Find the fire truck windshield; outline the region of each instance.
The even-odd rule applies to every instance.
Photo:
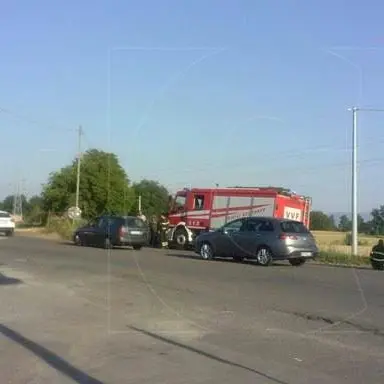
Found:
[[[185,207],[186,199],[186,195],[184,194],[177,194],[175,198],[172,202],[171,211],[173,212],[177,212],[184,209]]]

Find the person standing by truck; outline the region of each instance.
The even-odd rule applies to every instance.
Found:
[[[380,239],[377,244],[373,247],[371,252],[370,257],[371,266],[376,270],[384,270],[384,240]]]
[[[156,248],[158,244],[158,229],[157,231],[158,223],[157,216],[153,215],[150,220],[149,224],[150,232],[150,245],[154,248]]]
[[[160,220],[158,222],[158,232],[160,243],[160,247],[163,248],[168,248],[167,231],[169,227],[169,222],[167,217],[164,213],[160,216]]]
[[[147,221],[147,220],[146,216],[141,212],[143,211],[139,211],[138,216],[136,216],[145,222]]]

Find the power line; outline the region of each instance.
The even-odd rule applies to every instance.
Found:
[[[180,163],[178,163],[176,168],[168,166],[163,168],[157,168],[156,171],[169,173],[177,171],[181,171],[184,173],[193,173],[206,172],[208,168],[210,171],[222,169],[232,170],[239,168],[244,169],[250,167],[246,164],[251,164],[252,167],[256,168],[258,164],[264,164],[267,173],[268,172],[275,168],[270,168],[270,164],[275,163],[285,164],[288,160],[294,159],[301,160],[305,159],[306,161],[312,155],[318,155],[322,152],[350,152],[352,148],[325,146],[318,146],[316,147],[308,148],[303,151],[298,150],[281,151],[274,153],[275,152],[256,153],[257,157],[245,156],[241,159],[236,158],[236,161],[218,163],[214,161],[208,162],[201,164],[197,167],[193,165],[189,167],[180,167]],[[384,138],[380,140],[373,140],[372,143],[384,143]],[[350,165],[348,163],[342,162],[338,164]],[[367,159],[362,162],[372,161],[372,159]],[[232,160],[234,156],[227,156]],[[371,144],[371,142],[365,142],[365,144]],[[298,169],[296,165],[293,165],[295,169]],[[275,169],[282,169],[281,166]],[[292,169],[292,165],[288,168]],[[325,165],[320,165],[321,167]]]
[[[52,130],[69,131],[73,131],[73,129],[69,128],[65,128],[63,127],[61,128],[56,125],[52,124],[48,124],[35,119],[25,115],[3,107],[0,107],[0,112],[9,115],[14,118],[21,120],[27,123],[40,126],[44,126],[47,129]]]
[[[281,167],[273,169],[254,169],[251,176],[245,170],[244,174],[247,175],[246,180],[253,179],[254,181],[255,177],[254,176],[264,175],[268,173],[274,176],[278,173],[280,175],[288,175],[294,173],[293,179],[297,180],[310,174],[316,173],[317,174],[321,172],[321,171],[328,172],[332,169],[339,168],[350,168],[350,162],[334,162],[336,163],[320,164],[316,166],[306,167],[298,167],[294,166],[288,167]],[[384,157],[380,158],[375,158],[363,160],[358,162],[359,165],[363,165],[366,167],[376,166],[380,164],[384,163]],[[190,178],[185,180],[178,180],[174,182],[165,185],[190,185],[191,181]],[[206,179],[207,183],[212,179]],[[298,174],[301,177],[297,177]]]

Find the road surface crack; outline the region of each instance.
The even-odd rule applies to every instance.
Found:
[[[348,320],[343,319],[339,319],[327,317],[320,315],[308,313],[293,312],[283,311],[279,310],[279,312],[285,313],[291,315],[301,318],[308,321],[312,321],[321,322],[332,325],[347,325],[354,328],[359,331],[364,332],[370,333],[376,336],[384,337],[384,331],[378,328],[364,325]]]

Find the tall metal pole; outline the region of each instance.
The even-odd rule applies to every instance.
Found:
[[[352,240],[352,255],[358,255],[358,224],[357,201],[357,114],[358,108],[353,106],[352,110],[353,118],[352,143]]]
[[[77,209],[79,206],[79,199],[80,181],[81,161],[81,144],[82,128],[83,127],[79,126],[78,131],[78,149],[77,168],[77,172],[76,191],[76,202],[75,204]]]

